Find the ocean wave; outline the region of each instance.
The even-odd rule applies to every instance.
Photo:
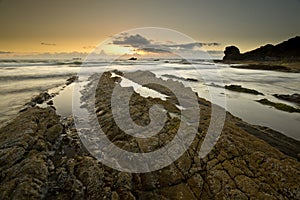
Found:
[[[105,61],[91,61],[87,62],[77,61],[28,61],[10,60],[0,60],[0,68],[13,67],[21,67],[40,66],[62,66],[79,67],[83,66],[87,67],[100,66],[104,66],[112,63],[109,62]],[[114,64],[121,64],[119,63],[113,63]],[[123,64],[127,64],[129,63],[125,63]]]
[[[72,62],[0,62],[0,67],[20,67],[37,66],[53,66],[70,65],[79,65],[79,66],[83,63],[76,61]]]
[[[11,88],[7,90],[2,90],[0,91],[0,95],[16,94],[21,93],[25,93],[40,92],[45,91],[48,87],[48,86],[46,87],[38,86],[36,87],[25,88],[15,89],[11,89]],[[54,87],[56,86],[55,84]]]
[[[23,75],[13,76],[15,75],[9,76],[1,76],[0,74],[0,81],[18,80],[22,80],[37,79],[42,79],[59,78],[66,78],[70,76],[76,75],[76,73],[66,73],[64,74],[55,74],[39,75]]]

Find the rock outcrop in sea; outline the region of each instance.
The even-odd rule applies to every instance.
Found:
[[[291,95],[281,94],[274,94],[273,96],[279,99],[291,102],[296,103],[299,105],[300,105],[300,94],[295,93]]]
[[[226,47],[224,52],[225,56],[224,55],[223,60],[241,60],[242,58],[242,54],[240,52],[239,48],[235,46],[230,46]]]
[[[0,199],[148,199],[239,199],[300,199],[300,164],[297,158],[300,151],[298,142],[283,136],[273,136],[279,133],[263,127],[253,126],[246,123],[228,113],[221,136],[211,152],[205,158],[200,159],[198,153],[208,128],[211,118],[211,104],[203,99],[198,98],[201,115],[197,135],[189,148],[180,158],[170,165],[157,171],[146,173],[128,173],[115,170],[104,165],[92,156],[83,145],[77,133],[72,116],[62,121],[52,107],[44,108],[32,107],[19,114],[19,116],[9,124],[0,129]],[[130,100],[130,113],[133,120],[140,125],[149,124],[149,107],[155,103],[161,103],[168,112],[166,124],[162,130],[155,136],[147,139],[136,139],[125,134],[114,122],[110,105],[110,101],[112,90],[120,81],[120,77],[111,77],[111,73],[107,72],[100,80],[95,94],[96,100],[95,109],[99,123],[111,142],[123,149],[134,152],[149,152],[161,147],[173,138],[179,126],[180,118],[180,111],[173,103],[177,101],[167,89],[159,88],[160,92],[169,93],[170,97],[166,100],[141,96],[136,92]]]

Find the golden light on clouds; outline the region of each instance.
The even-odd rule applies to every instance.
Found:
[[[145,55],[149,54],[148,53],[148,52],[142,50],[136,49],[138,50],[134,50],[134,54],[135,53],[142,56]]]
[[[105,45],[101,48],[101,52],[103,50],[106,54],[111,55],[119,55],[130,54],[135,50],[131,47],[125,47],[116,45],[112,45],[108,44],[109,45]]]

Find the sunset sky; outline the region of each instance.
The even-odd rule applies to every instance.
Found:
[[[184,1],[178,0],[96,0],[0,0],[0,54],[6,56],[25,53],[44,53],[79,52],[88,53],[101,42],[109,37],[125,30],[142,27],[160,27],[172,29],[183,33],[202,43],[219,43],[220,45],[209,46],[209,50],[222,51],[229,45],[236,45],[244,52],[268,43],[275,44],[300,34],[299,20],[300,16],[300,0],[294,0],[222,0],[188,0]]]

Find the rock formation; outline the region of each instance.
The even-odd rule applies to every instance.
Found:
[[[300,164],[296,159],[281,152],[266,142],[252,135],[252,133],[266,132],[262,137],[268,137],[267,130],[260,127],[254,127],[227,113],[225,125],[217,144],[204,160],[199,158],[198,153],[210,122],[211,104],[199,97],[199,106],[201,110],[201,116],[197,135],[190,147],[179,159],[169,166],[157,171],[139,174],[122,172],[109,168],[92,157],[82,144],[75,128],[72,118],[60,121],[54,109],[33,107],[24,111],[11,123],[0,129],[0,199],[146,199],[256,199],[300,199]],[[168,116],[166,125],[157,136],[143,140],[130,137],[117,127],[113,120],[110,105],[111,92],[120,79],[116,77],[112,78],[110,73],[106,73],[100,80],[96,93],[96,103],[95,108],[99,122],[108,137],[113,143],[121,148],[134,152],[148,152],[164,145],[176,134],[180,118]],[[177,101],[171,97],[165,101],[157,99],[142,97],[135,92],[131,99],[131,106],[130,113],[134,121],[141,125],[149,123],[148,109],[154,103],[161,103],[170,112],[180,114],[180,110],[172,102]],[[295,158],[300,152],[297,141],[290,151]],[[281,138],[279,142],[284,143],[289,141]],[[287,142],[282,148],[290,147]],[[169,93],[167,89],[160,90]]]
[[[225,56],[223,58],[224,61],[228,61],[233,60],[231,61],[240,60],[265,61],[284,60],[284,59],[293,60],[299,60],[300,58],[300,35],[295,37],[276,45],[268,44],[266,45],[251,51],[241,54],[238,48],[234,46],[226,47],[225,51],[224,52]]]
[[[279,99],[280,99],[291,102],[296,103],[300,105],[300,94],[295,93],[295,94],[290,95],[278,94],[274,94],[273,96]]]
[[[240,50],[235,46],[229,46],[228,48],[227,46],[224,52],[225,56],[224,56],[223,60],[241,60],[242,58],[241,53],[240,55]]]

